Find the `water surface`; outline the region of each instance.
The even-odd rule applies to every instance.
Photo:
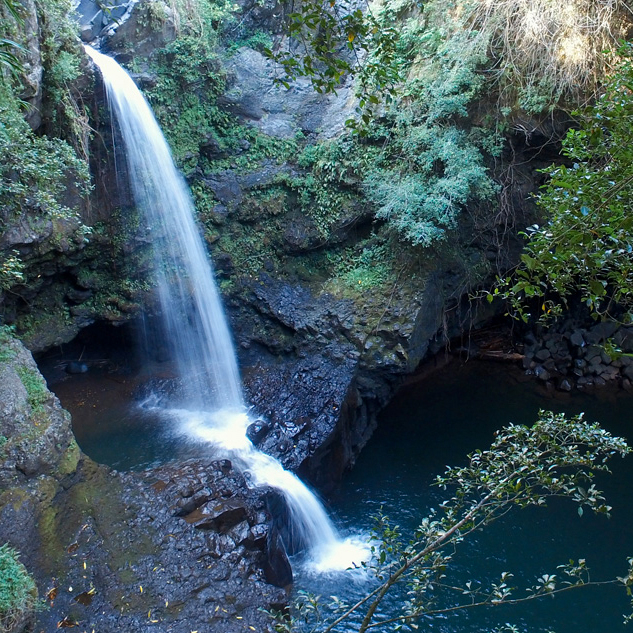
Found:
[[[541,407],[571,414],[584,411],[586,420],[597,421],[612,432],[633,439],[633,397],[622,390],[550,395],[532,379],[505,365],[473,362],[463,365],[453,363],[428,378],[405,387],[382,414],[379,427],[354,468],[331,498],[331,508],[348,530],[370,531],[373,516],[382,510],[407,533],[416,527],[420,518],[446,498],[446,493],[431,485],[436,475],[442,473],[446,465],[462,465],[468,452],[489,447],[495,430],[510,422],[531,424]],[[570,502],[551,503],[548,508],[519,510],[471,538],[455,553],[455,580],[479,579],[496,581],[502,571],[514,572],[516,580],[531,583],[542,573],[556,573],[559,564],[585,557],[595,580],[626,574],[626,559],[633,554],[633,496],[630,484],[633,479],[633,457],[614,462],[614,475],[600,481],[613,508],[612,519],[577,513],[577,506]],[[485,633],[506,622],[517,624],[521,631],[555,631],[559,633],[625,633],[621,615],[630,606],[622,587],[601,589],[583,588],[564,596],[550,597],[518,607],[484,608],[422,624],[422,629],[447,633]],[[297,585],[325,596],[340,595],[351,599],[371,587],[371,581],[340,576],[317,576],[304,572]],[[385,604],[384,615],[394,614],[403,596],[401,592]],[[355,631],[353,622],[346,627],[340,626],[337,631]]]

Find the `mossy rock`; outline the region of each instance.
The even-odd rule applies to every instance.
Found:
[[[2,353],[0,361],[0,484],[12,485],[18,480],[22,481],[44,475],[60,478],[74,472],[81,455],[72,434],[69,414],[63,409],[55,396],[49,391],[29,351],[16,339],[4,335],[2,342]]]

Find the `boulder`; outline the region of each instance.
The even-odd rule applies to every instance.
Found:
[[[601,343],[614,335],[618,328],[617,322],[611,321],[603,321],[590,328],[588,332],[586,333],[585,338],[588,344],[593,345]]]
[[[195,527],[204,530],[212,530],[221,533],[227,533],[235,526],[246,518],[248,513],[246,507],[243,502],[232,500],[220,500],[216,499],[208,502],[200,508],[200,512],[201,520],[195,522]]]
[[[546,382],[550,380],[551,376],[550,374],[543,366],[537,365],[534,369],[534,375],[540,380],[544,382]]]
[[[345,129],[345,121],[353,115],[356,104],[353,89],[353,83],[350,79],[333,95],[320,95],[314,91],[308,78],[298,78],[288,90],[274,82],[280,71],[276,64],[257,51],[243,46],[228,60],[229,82],[227,91],[219,101],[235,114],[267,135],[282,138],[292,138],[300,131],[307,133],[320,133],[323,137],[332,138]]]

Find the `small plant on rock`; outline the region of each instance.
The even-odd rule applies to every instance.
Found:
[[[0,633],[9,633],[15,630],[17,626],[27,620],[30,612],[34,609],[37,595],[37,590],[34,582],[24,566],[18,559],[18,553],[12,548],[5,544],[0,547]]]

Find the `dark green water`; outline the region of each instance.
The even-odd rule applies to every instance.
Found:
[[[403,389],[383,413],[378,430],[358,460],[357,465],[330,499],[332,510],[347,529],[370,531],[373,516],[381,509],[406,532],[414,528],[431,507],[435,507],[446,497],[430,483],[446,466],[463,464],[466,453],[489,446],[495,430],[510,422],[529,424],[534,421],[540,408],[573,413],[584,411],[586,420],[598,421],[611,432],[633,439],[633,396],[621,392],[549,396],[532,381],[504,365],[472,362],[462,366],[454,363],[423,381]],[[575,504],[563,501],[542,509],[519,510],[464,543],[455,555],[455,579],[497,580],[502,571],[514,572],[517,583],[526,580],[528,585],[541,573],[556,573],[556,565],[585,557],[595,580],[626,574],[626,558],[633,555],[633,456],[613,463],[614,475],[600,481],[613,510],[611,519],[586,514],[579,518]],[[421,629],[446,633],[483,633],[507,622],[517,624],[521,631],[555,631],[559,633],[625,633],[621,615],[630,606],[622,587],[584,588],[556,598],[550,597],[517,607],[482,608],[431,622],[420,622]],[[350,600],[369,586],[368,582],[357,584],[342,576],[316,578],[304,573],[297,583],[322,595],[342,595]],[[387,601],[383,615],[395,614],[402,594]],[[353,624],[338,631],[354,630]]]
[[[144,406],[135,396],[140,386],[147,380],[147,376],[110,373],[106,371],[92,370],[86,374],[63,376],[63,380],[48,382],[62,404],[72,415],[73,431],[81,449],[94,460],[120,470],[142,470],[174,460],[181,460],[193,457],[208,458],[213,457],[209,444],[191,439],[176,430],[172,419],[164,415],[160,409]]]

